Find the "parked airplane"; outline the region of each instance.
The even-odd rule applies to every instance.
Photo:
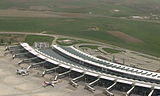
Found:
[[[17,69],[16,72],[17,76],[18,75],[26,76],[29,75],[28,71],[24,69]]]
[[[57,81],[44,81],[43,86],[44,87],[50,86],[54,87],[55,84],[59,82]]]

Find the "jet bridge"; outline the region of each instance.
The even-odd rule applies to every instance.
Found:
[[[97,79],[91,82],[87,85],[85,85],[85,89],[90,90],[88,91],[94,92],[96,90],[92,87],[100,80],[99,76]]]
[[[133,90],[134,90],[135,86],[136,85],[132,84],[132,88],[127,91],[126,96],[129,96]]]
[[[80,79],[84,77],[85,76],[84,72],[83,74],[77,77],[72,79],[71,81],[70,79],[70,83],[73,87],[77,87],[78,85],[76,82]]]
[[[14,58],[19,57],[30,53],[28,52],[24,52],[26,53],[22,53],[14,54],[12,57],[12,59],[16,59]]]
[[[57,81],[57,79],[63,77],[65,75],[70,73],[71,71],[71,69],[68,70],[59,74],[55,76],[54,80]]]
[[[116,80],[113,84],[106,89],[107,90],[109,91],[112,90],[117,83]]]
[[[65,75],[70,73],[71,71],[71,69],[68,70],[68,71],[58,74],[58,77],[63,77]]]
[[[113,96],[115,95],[111,92],[107,90],[105,90],[102,92],[108,96]]]
[[[40,62],[31,64],[27,69],[30,70],[28,69],[33,68],[41,66],[41,65],[46,63],[46,61],[42,61]]]
[[[39,57],[34,57],[30,58],[24,59],[18,62],[18,66],[19,65],[23,63],[29,63],[33,60],[37,59]]]
[[[15,45],[11,46],[7,46],[5,49],[5,51],[11,51],[9,50],[13,49],[17,47],[21,47],[21,45]]]
[[[115,80],[115,82],[104,90],[103,93],[107,95],[108,96],[113,96],[115,95],[111,92],[110,92],[114,87],[117,83],[117,80]]]
[[[154,91],[154,88],[152,88],[152,89],[148,95],[148,96],[152,96]]]
[[[59,64],[57,67],[54,67],[50,69],[45,69],[47,70],[43,71],[42,76],[43,77],[47,74],[49,74],[55,72],[56,69],[60,68]]]
[[[24,51],[23,47],[22,49],[14,49],[10,50],[10,54],[11,52],[12,54],[18,52]]]

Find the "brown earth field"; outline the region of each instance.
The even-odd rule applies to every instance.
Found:
[[[0,10],[0,16],[15,17],[34,17],[47,18],[51,17],[52,18],[85,18],[92,17],[96,17],[96,15],[92,15],[92,16],[88,14],[77,13],[73,13],[59,12],[44,11],[33,11],[31,10],[27,11],[29,10],[23,11],[25,10],[11,9],[3,9],[5,10]]]
[[[114,36],[126,42],[135,43],[143,43],[143,41],[137,38],[130,36],[129,35],[122,32],[116,31],[111,31],[107,33],[112,34],[110,35]]]
[[[44,0],[8,0],[6,1],[15,2],[25,2],[23,3],[28,2],[41,1],[46,1]]]
[[[48,7],[46,6],[31,6],[30,5],[29,10],[31,10],[44,11],[52,10]]]
[[[57,6],[60,8],[67,8],[71,9],[80,8],[84,8],[84,7],[72,5],[65,5],[63,6]]]

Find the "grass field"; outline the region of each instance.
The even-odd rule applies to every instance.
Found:
[[[159,39],[160,33],[160,25],[159,23],[155,23],[138,21],[133,21],[117,19],[107,18],[99,18],[79,19],[72,19],[74,20],[70,21],[69,22],[67,18],[63,19],[51,18],[3,18],[1,19],[0,20],[0,31],[17,31],[22,32],[38,32],[47,31],[47,33],[52,34],[59,34],[72,36],[84,38],[101,41],[101,42],[113,44],[122,47],[142,52],[150,54],[157,56],[160,56],[160,37]],[[108,32],[112,31],[110,32],[119,31],[129,35],[135,38],[139,39],[144,42],[137,43],[125,41],[124,39],[120,38],[118,38],[108,33]],[[98,26],[100,30],[98,31],[91,31],[87,28],[91,26]]]
[[[58,38],[56,41],[57,44],[64,46],[71,46],[75,44],[86,43],[91,43],[86,41],[81,40],[77,40],[69,38]]]
[[[98,49],[99,46],[89,45],[82,45],[84,46],[79,46],[83,48],[84,47],[92,49]]]
[[[54,39],[54,37],[43,36],[31,35],[27,35],[25,38],[25,42],[26,42],[31,45],[35,42],[48,42],[50,45]]]
[[[160,0],[0,0],[0,10],[15,9],[24,11],[28,10],[34,11],[42,12],[46,11],[53,12],[60,12],[79,13],[84,14],[82,13],[87,13],[91,12],[91,13],[96,15],[100,15],[99,17],[81,18],[51,18],[19,17],[10,17],[5,16],[0,18],[0,31],[36,32],[41,32],[45,31],[50,34],[59,34],[78,37],[85,38],[115,45],[125,48],[142,52],[156,56],[160,57],[160,27],[160,23],[151,22],[145,21],[139,21],[123,19],[116,18],[114,17],[119,17],[137,15],[148,16],[152,14],[156,15],[160,15]],[[89,30],[94,27],[98,28],[98,30]],[[115,12],[114,10],[119,10],[119,12]],[[108,17],[102,17],[106,15]],[[66,15],[71,15],[70,13]],[[36,38],[41,38],[37,37],[33,37]]]
[[[10,34],[0,34],[0,45],[5,44],[11,44],[19,42],[26,42],[31,45],[35,42],[49,42],[47,43],[52,44],[52,42],[54,39],[54,37],[47,36],[43,36],[31,35],[24,35]]]
[[[87,13],[91,12],[94,14],[98,14],[112,16],[116,16],[114,17],[121,16],[140,15],[150,15],[151,13],[156,14],[160,14],[159,5],[160,7],[160,1],[158,0],[1,0],[0,5],[0,9],[6,9],[15,8],[23,10],[47,10],[59,12],[66,12],[83,13]],[[120,10],[119,12],[114,12],[115,9]]]
[[[114,53],[118,53],[122,51],[118,50],[117,50],[109,48],[103,48],[103,50],[109,53],[113,53],[112,54]]]

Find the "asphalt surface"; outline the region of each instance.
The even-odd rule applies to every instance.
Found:
[[[31,69],[29,70],[30,74],[28,76],[24,76],[16,75],[16,69],[18,69],[23,66],[25,68],[30,65],[26,64],[23,64],[20,66],[17,65],[20,59],[17,58],[13,60],[11,55],[9,54],[5,56],[3,56],[4,54],[4,47],[2,46],[0,46],[0,96],[104,96],[106,95],[102,94],[102,90],[98,90],[94,93],[89,92],[89,91],[84,89],[84,84],[81,85],[76,88],[72,87],[69,83],[69,78],[63,78],[59,80],[59,84],[58,82],[54,87],[49,86],[45,88],[42,86],[44,81],[45,80],[49,80],[49,78],[54,77],[54,74],[50,75],[45,75],[45,77],[41,77],[38,73],[39,72],[43,72],[38,70],[40,69]]]

